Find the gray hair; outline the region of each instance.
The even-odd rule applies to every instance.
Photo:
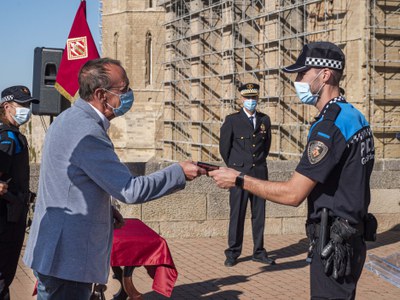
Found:
[[[129,81],[127,77],[126,73],[119,60],[108,58],[100,58],[98,59],[90,60],[84,64],[79,73],[78,79],[79,83],[79,94],[81,98],[87,101],[91,100],[93,94],[95,90],[99,88],[110,89],[112,86],[109,76],[109,70],[107,69],[107,65],[116,65],[122,68],[127,85],[129,85]]]

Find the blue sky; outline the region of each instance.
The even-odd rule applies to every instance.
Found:
[[[64,48],[73,21],[81,0],[0,0],[0,91],[9,86],[20,84],[25,85],[30,89],[32,88],[33,66],[33,57],[35,47],[57,48]],[[100,44],[100,31],[99,27],[100,21],[99,4],[99,0],[87,0],[87,20],[92,34],[96,43],[99,53],[101,53]]]

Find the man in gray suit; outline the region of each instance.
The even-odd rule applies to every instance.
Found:
[[[124,114],[131,108],[134,99],[125,70],[118,61],[107,58],[88,61],[82,68],[79,74],[80,97],[73,106],[59,115],[50,127],[45,139],[42,156],[38,194],[32,226],[23,261],[33,269],[38,281],[38,299],[62,299],[87,300],[90,296],[92,283],[106,283],[108,278],[113,234],[113,221],[119,224],[123,223],[123,217],[111,206],[110,195],[122,202],[133,204],[150,201],[184,188],[187,180],[192,180],[206,171],[189,162],[177,163],[147,176],[133,176],[128,169],[118,158],[107,132],[111,119]]]

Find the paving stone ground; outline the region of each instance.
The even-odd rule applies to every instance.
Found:
[[[245,236],[243,253],[238,264],[231,268],[225,268],[224,263],[224,250],[226,246],[226,238],[167,239],[169,247],[179,274],[171,299],[309,299],[309,268],[305,260],[308,243],[304,235],[265,235],[265,243],[271,257],[275,257],[277,264],[273,266],[267,266],[251,261],[252,243],[250,236]],[[357,290],[357,299],[368,300],[396,300],[400,299],[400,289],[391,284],[364,268]],[[20,261],[16,276],[11,288],[11,300],[28,300],[37,298],[31,296],[35,280],[31,270]],[[400,231],[387,231],[378,235],[378,242],[368,243],[368,253],[383,257],[400,251]],[[144,299],[169,299],[151,290],[152,280],[147,274],[144,268],[137,268],[134,272],[134,282],[137,289],[144,294]],[[113,295],[119,290],[119,283],[110,276],[105,299],[112,299]]]

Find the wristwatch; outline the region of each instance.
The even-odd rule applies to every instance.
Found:
[[[235,184],[236,186],[242,188],[243,188],[244,182],[244,178],[245,174],[242,172],[236,177]]]

